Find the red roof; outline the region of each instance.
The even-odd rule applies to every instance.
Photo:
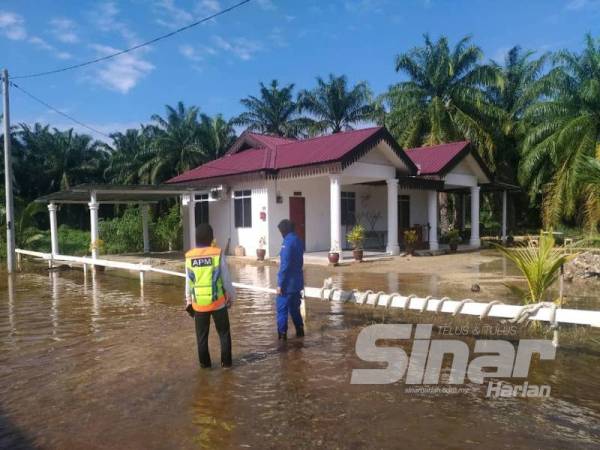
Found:
[[[457,158],[461,158],[463,156],[461,152],[468,151],[469,141],[460,141],[451,143],[410,149],[406,149],[406,153],[419,169],[418,175],[433,175],[442,174],[453,167],[453,162],[457,162]]]
[[[357,156],[356,153],[369,147],[370,142],[374,145],[381,140],[388,142],[407,166],[411,172],[415,173],[416,169],[409,158],[405,155],[386,129],[382,127],[375,127],[345,132],[303,140],[297,140],[261,135],[254,133],[244,133],[228,153],[222,157],[191,170],[167,181],[167,183],[173,183],[186,182],[267,170],[274,171],[282,169],[334,162],[343,162]],[[252,143],[256,145],[263,144],[260,148],[244,148]]]

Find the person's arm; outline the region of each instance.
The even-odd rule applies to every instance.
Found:
[[[234,302],[236,298],[236,291],[232,284],[232,282],[225,255],[223,254],[220,260],[220,266],[221,278],[223,283],[223,287],[228,297],[228,303],[230,304]]]
[[[185,287],[185,298],[186,306],[191,304],[192,302],[192,289],[190,281],[187,273],[187,269],[186,267]]]
[[[288,283],[289,274],[290,270],[291,248],[290,243],[284,243],[281,249],[280,256],[280,268],[278,274],[278,279],[277,283],[278,291],[282,293]]]

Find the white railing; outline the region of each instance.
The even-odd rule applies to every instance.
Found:
[[[468,299],[458,301],[447,298],[438,299],[430,297],[423,298],[412,295],[402,295],[397,293],[345,291],[327,286],[323,288],[307,287],[303,290],[305,298],[347,302],[363,305],[369,305],[374,308],[397,308],[421,312],[444,313],[478,316],[482,318],[489,317],[504,319],[514,319],[525,314],[527,320],[533,320],[550,322],[556,325],[563,323],[570,324],[588,325],[594,327],[600,327],[600,311],[559,308],[546,304],[535,306],[525,307],[518,305],[504,304],[498,301],[488,302],[478,302]],[[140,272],[140,281],[144,282],[144,273],[151,272],[185,278],[185,273],[156,268],[149,265],[101,259],[63,255],[54,255],[47,253],[18,249],[16,251],[19,258],[23,255],[48,260],[50,264],[64,262],[82,264],[86,270],[88,265],[93,266],[99,266],[136,271]],[[276,289],[240,283],[233,283],[234,287],[269,294],[276,294]]]

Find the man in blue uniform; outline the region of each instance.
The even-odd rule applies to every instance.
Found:
[[[278,274],[277,298],[276,302],[277,310],[277,324],[279,340],[287,340],[288,317],[288,313],[292,318],[296,331],[296,337],[304,337],[304,326],[302,317],[300,312],[301,298],[301,292],[304,288],[303,263],[304,244],[294,231],[294,225],[290,220],[284,219],[278,224],[278,228],[283,237],[283,241],[280,254],[280,268]]]

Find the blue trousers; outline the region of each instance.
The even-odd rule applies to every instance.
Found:
[[[288,325],[288,313],[292,318],[292,320],[296,329],[303,328],[303,320],[300,312],[301,298],[300,292],[296,292],[292,293],[288,293],[280,295],[276,298],[277,314],[277,327],[279,333],[287,333]]]

